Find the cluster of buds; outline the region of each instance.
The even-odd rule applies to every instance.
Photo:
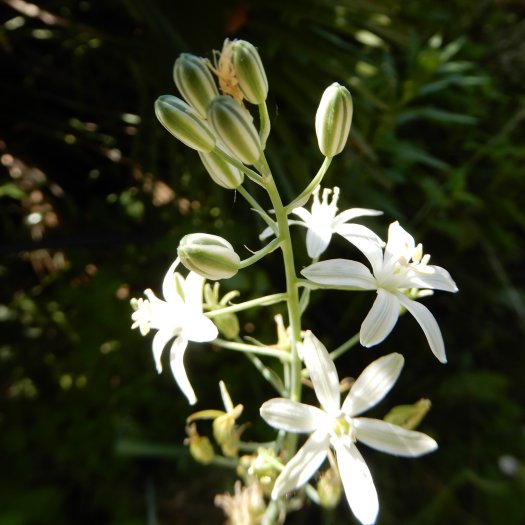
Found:
[[[243,40],[226,40],[221,52],[217,54],[213,64],[207,59],[186,53],[181,54],[174,63],[173,74],[174,82],[182,98],[171,95],[160,96],[155,103],[155,112],[160,122],[170,133],[189,147],[197,151],[206,169],[214,182],[227,189],[236,189],[244,182],[243,166],[256,165],[261,158],[269,129],[269,122],[265,122],[266,130],[261,122],[260,131],[256,129],[253,117],[244,102],[256,105],[265,110],[268,93],[268,81],[258,50],[250,43]],[[324,90],[316,116],[315,126],[320,152],[328,158],[340,154],[346,145],[352,120],[352,97],[345,87],[335,83]]]

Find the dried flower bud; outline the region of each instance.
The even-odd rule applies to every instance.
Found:
[[[244,173],[234,166],[212,151],[208,153],[199,152],[199,155],[204,166],[215,183],[224,188],[229,189],[235,189],[243,183],[244,177]],[[220,146],[218,148],[225,149]]]
[[[323,472],[317,484],[317,490],[319,497],[321,506],[328,509],[332,509],[336,507],[340,500],[342,489],[340,477],[336,470],[332,467]]]
[[[178,255],[183,265],[188,269],[210,280],[215,280],[229,278],[236,274],[239,268],[240,263],[240,259],[229,242],[221,237],[215,235],[200,233],[186,235],[180,242],[178,249]]]
[[[266,100],[268,92],[268,83],[266,75],[261,59],[257,50],[251,43],[243,40],[235,40],[232,45],[233,55],[233,64],[239,87],[245,99],[254,104],[261,104]]]
[[[156,100],[155,105],[155,112],[157,117],[163,126],[174,136],[188,146],[198,151],[209,152],[215,148],[216,139],[205,120],[201,118],[195,109],[194,109],[184,101],[174,96],[168,95],[163,95]]]
[[[352,120],[353,110],[352,98],[350,92],[343,86],[337,83],[334,83],[324,91],[316,114],[315,123],[315,127],[320,150],[322,154],[328,157],[332,157],[340,153],[343,149],[347,141]]]
[[[205,465],[210,463],[213,459],[215,455],[211,441],[205,436],[199,436],[195,423],[186,427],[186,432],[188,436],[184,443],[189,446],[189,450],[192,457],[198,462]]]
[[[219,95],[217,87],[209,68],[201,57],[186,53],[182,53],[175,62],[173,70],[173,75],[174,81],[178,89],[185,101],[196,109],[202,118],[206,118],[207,107],[214,98]]]
[[[213,130],[232,154],[242,162],[246,164],[253,164],[260,158],[262,151],[261,143],[256,129],[252,121],[250,114],[238,103],[230,97],[226,96],[218,96],[210,104],[208,108],[208,119]]]

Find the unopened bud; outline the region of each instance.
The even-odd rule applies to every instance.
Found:
[[[196,109],[202,118],[206,118],[207,106],[215,97],[219,95],[217,87],[209,68],[204,61],[200,57],[186,53],[182,53],[175,62],[173,70],[173,75],[174,81],[178,89],[185,101]]]
[[[232,45],[233,57],[233,64],[239,87],[245,99],[254,104],[261,104],[266,100],[268,92],[268,83],[266,75],[261,59],[257,50],[251,43],[243,40],[235,40]]]
[[[174,136],[188,146],[198,151],[209,152],[214,149],[216,141],[215,137],[208,125],[191,106],[184,101],[174,96],[168,95],[163,95],[156,100],[155,105],[155,112],[157,117],[163,126]]]
[[[226,96],[217,96],[210,104],[208,108],[208,119],[213,130],[235,157],[245,164],[253,164],[260,158],[262,151],[261,143],[256,129],[252,121],[250,114],[238,103],[233,98]]]
[[[187,235],[181,240],[177,251],[183,265],[188,269],[210,280],[214,280],[230,278],[237,273],[240,263],[240,259],[229,242],[221,237],[209,234],[198,233]]]
[[[234,166],[212,151],[208,153],[199,152],[199,155],[204,166],[214,182],[220,186],[227,189],[235,189],[243,183],[244,177],[244,173]]]
[[[350,92],[343,86],[337,83],[334,83],[324,91],[316,114],[315,123],[315,127],[319,146],[321,153],[327,157],[332,157],[340,153],[343,149],[347,141],[351,125],[353,112],[353,104]]]

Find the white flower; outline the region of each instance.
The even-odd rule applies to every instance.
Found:
[[[339,380],[335,366],[324,346],[309,330],[305,336],[302,348],[303,357],[321,407],[319,408],[282,398],[273,399],[264,403],[261,408],[261,416],[272,426],[286,431],[311,434],[303,446],[285,466],[276,481],[272,493],[272,498],[277,499],[286,493],[305,484],[319,468],[327,456],[330,446],[334,449],[341,479],[350,508],[362,524],[374,524],[379,508],[377,493],[370,472],[355,443],[359,441],[380,451],[399,456],[415,457],[434,451],[438,445],[432,438],[420,432],[408,430],[381,420],[356,416],[380,402],[397,380],[404,363],[403,357],[396,352],[378,359],[371,363],[356,380],[341,406],[340,401]]]
[[[153,339],[153,354],[158,374],[162,371],[161,355],[168,342],[174,338],[170,353],[170,364],[175,379],[178,385],[191,404],[195,404],[197,400],[186,373],[183,360],[185,351],[189,341],[200,342],[211,341],[217,337],[218,331],[212,321],[203,314],[202,305],[202,292],[205,279],[191,271],[185,279],[175,269],[179,262],[178,257],[170,267],[163,281],[162,290],[165,301],[157,298],[151,289],[144,291],[147,299],[132,299],[132,305],[135,310],[132,316],[133,323],[132,328],[139,327],[142,335],[146,335],[150,329],[158,330]]]
[[[373,231],[366,227],[358,224],[348,224],[349,221],[361,216],[373,216],[382,215],[381,211],[359,208],[348,209],[338,214],[337,202],[339,197],[340,190],[336,187],[332,190],[325,188],[322,193],[323,198],[319,199],[320,185],[313,191],[313,202],[310,211],[302,207],[296,208],[289,213],[299,216],[300,221],[289,220],[289,224],[305,226],[308,230],[306,237],[307,251],[310,258],[317,258],[326,250],[334,233],[339,234],[352,243],[356,240],[363,239],[382,246],[385,245]],[[273,231],[267,227],[258,237],[262,240],[270,236]],[[332,199],[329,203],[329,197],[333,193]]]
[[[356,261],[341,259],[334,259],[312,264],[301,272],[310,281],[320,284],[336,286],[346,286],[361,290],[377,290],[377,297],[370,311],[361,326],[360,337],[361,344],[366,347],[374,346],[384,340],[395,326],[402,306],[412,314],[421,327],[435,356],[442,362],[446,363],[446,357],[443,339],[437,321],[425,306],[410,298],[405,292],[410,293],[416,298],[429,294],[432,289],[457,292],[458,288],[447,271],[440,267],[427,264],[431,256],[423,255],[422,244],[415,245],[414,239],[395,221],[389,226],[388,241],[384,250],[375,243],[364,240],[354,240],[354,244],[362,251],[371,264],[372,272],[364,265]]]

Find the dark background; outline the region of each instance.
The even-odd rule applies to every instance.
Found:
[[[231,489],[232,472],[196,465],[183,445],[185,419],[191,411],[169,373],[155,374],[149,339],[130,329],[130,298],[151,287],[158,291],[179,239],[188,232],[205,231],[227,237],[245,258],[244,245],[256,250],[262,225],[241,198],[212,184],[195,155],[169,136],[155,119],[152,104],[158,95],[175,92],[170,72],[175,58],[183,51],[209,56],[227,37],[249,39],[260,51],[270,82],[269,108],[273,129],[266,152],[286,201],[306,185],[321,163],[313,129],[314,114],[323,89],[335,80],[348,86],[354,97],[354,120],[348,148],[334,160],[324,185],[341,187],[340,210],[356,206],[383,209],[386,216],[366,222],[384,237],[388,223],[398,219],[433,256],[432,262],[448,269],[461,289],[458,295],[439,293],[425,301],[440,322],[450,362],[443,367],[434,359],[416,322],[406,315],[383,345],[366,351],[358,347],[338,361],[340,375],[355,375],[372,359],[395,350],[405,354],[406,367],[395,389],[372,414],[381,418],[392,406],[430,397],[434,406],[420,428],[438,439],[439,452],[417,460],[400,459],[362,449],[374,475],[381,502],[380,524],[525,524],[525,456],[523,375],[525,371],[524,234],[525,5],[520,1],[435,0],[394,2],[384,0],[196,1],[184,3],[165,0],[52,1],[1,0],[0,19],[0,525],[177,524],[223,522],[222,512],[213,507],[213,495]],[[245,404],[244,421],[253,421],[245,436],[253,440],[264,428],[257,416],[259,404],[273,394],[241,355],[193,344],[186,358],[188,371],[199,396],[199,408],[219,408],[218,380],[226,380],[235,403]],[[354,334],[371,304],[372,294],[317,293],[305,322],[331,350]],[[278,256],[273,256],[223,284],[223,290],[240,289],[243,300],[283,289]],[[345,502],[331,515],[316,508],[290,516],[290,523],[351,523],[353,518]],[[275,308],[241,315],[245,334],[255,322],[259,339],[275,342],[273,319]],[[326,257],[347,256],[347,245],[335,239]],[[299,264],[307,264],[301,239],[303,231],[296,231]]]

